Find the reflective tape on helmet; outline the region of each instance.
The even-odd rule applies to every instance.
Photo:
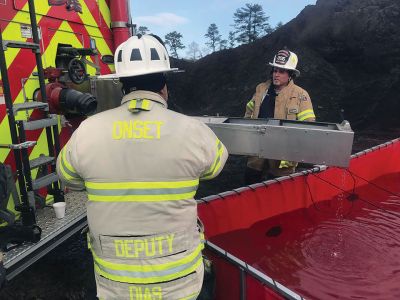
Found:
[[[210,179],[214,177],[220,169],[221,165],[221,159],[223,152],[223,148],[222,144],[218,138],[216,140],[216,148],[217,148],[215,160],[214,161],[210,168],[200,177],[201,180]]]
[[[95,270],[99,275],[111,280],[127,283],[142,284],[155,283],[169,281],[183,277],[195,271],[202,263],[202,255],[201,253],[202,247],[201,244],[191,253],[185,257],[174,261],[162,264],[157,264],[135,265],[129,264],[115,263],[99,258],[93,250],[92,252],[94,260]]]
[[[303,121],[310,118],[315,118],[315,115],[313,110],[312,109],[308,109],[306,110],[305,110],[297,114],[297,118],[299,121]]]
[[[89,201],[108,202],[147,202],[168,201],[185,200],[193,198],[198,188],[199,180],[195,179],[196,180],[160,182],[111,182],[113,183],[89,182],[85,183]]]

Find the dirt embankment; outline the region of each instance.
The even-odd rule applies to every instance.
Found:
[[[285,46],[298,54],[300,61],[298,67],[302,73],[296,82],[310,92],[318,119],[327,122],[338,122],[341,117],[340,110],[344,109],[345,118],[351,122],[353,127],[364,128],[372,125],[387,128],[400,125],[398,114],[400,107],[400,38],[398,31],[400,24],[400,2],[396,0],[318,0],[316,5],[308,6],[294,19],[270,35],[263,38],[254,43],[214,53],[194,62],[178,60],[173,63],[187,72],[170,77],[171,107],[194,115],[205,114],[217,114],[233,116],[243,116],[246,103],[252,96],[256,85],[267,78],[269,70],[268,62],[272,60],[274,53]]]

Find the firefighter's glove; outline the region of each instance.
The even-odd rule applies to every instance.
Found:
[[[289,168],[294,167],[296,166],[296,162],[289,161],[283,160],[280,163],[279,167],[280,169],[283,168]]]

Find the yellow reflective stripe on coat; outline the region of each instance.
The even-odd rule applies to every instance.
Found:
[[[185,257],[169,263],[149,265],[133,265],[129,264],[113,263],[100,258],[92,251],[95,267],[95,271],[100,275],[108,279],[126,283],[133,283],[140,284],[155,283],[168,281],[183,277],[195,271],[202,263],[201,244],[192,253]]]
[[[108,202],[145,202],[168,201],[185,200],[193,198],[197,190],[199,182],[199,178],[194,180],[161,182],[114,182],[110,183],[98,182],[85,182],[87,192],[89,201]]]
[[[315,118],[315,115],[313,110],[312,109],[308,109],[306,110],[305,110],[297,114],[297,118],[299,121],[303,121],[309,118]]]
[[[296,162],[288,161],[284,160],[280,162],[279,167],[280,168],[287,168],[294,167],[298,164]]]
[[[204,233],[200,232],[200,240],[202,248],[203,250],[205,247],[204,245],[206,241]]]
[[[60,166],[60,170],[62,174],[63,177],[68,180],[79,180],[81,179],[79,175],[78,175],[76,171],[68,161],[66,158],[65,153],[65,147],[64,147],[61,152],[60,155],[61,155]]]
[[[247,103],[246,107],[247,105],[247,108],[251,109],[249,110],[254,110],[254,108],[255,104],[253,100],[251,100]]]
[[[218,138],[216,140],[216,149],[217,147],[216,155],[215,159],[212,165],[209,170],[206,171],[201,177],[202,181],[204,179],[214,178],[212,177],[217,173],[221,166],[221,159],[223,152],[223,148],[222,144]]]
[[[141,110],[149,111],[152,108],[151,101],[147,99],[134,99],[129,102],[128,109],[131,112],[137,112]]]

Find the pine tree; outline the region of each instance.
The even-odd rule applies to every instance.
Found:
[[[145,26],[139,26],[137,30],[137,34],[145,35],[146,34],[151,30],[147,29],[149,28]]]
[[[193,42],[188,45],[188,49],[187,54],[189,59],[193,61],[194,61],[200,58],[201,56],[201,52],[197,43],[193,41]]]
[[[277,23],[274,29],[274,31],[278,29],[283,26],[283,24],[281,21]]]
[[[234,48],[235,44],[235,33],[232,31],[230,31],[228,36],[229,48]]]
[[[269,18],[265,14],[261,5],[257,4],[251,4],[247,3],[244,7],[238,9],[234,14],[234,26],[236,30],[236,41],[240,43],[249,43],[253,42],[260,37],[272,32],[272,28],[268,22]]]
[[[208,42],[205,43],[212,49],[212,52],[215,52],[217,44],[221,41],[221,36],[219,33],[219,31],[217,25],[214,23],[212,23],[208,28],[207,32],[204,36],[208,39]]]
[[[186,47],[182,44],[181,40],[183,36],[182,35],[182,34],[177,32],[176,30],[165,35],[165,44],[169,46],[171,51],[171,56],[176,57],[174,58],[179,58],[177,51],[180,49],[184,49]]]
[[[221,41],[220,39],[219,45],[219,49],[220,51],[226,49],[227,49],[228,45],[228,41],[224,39],[222,39]]]

